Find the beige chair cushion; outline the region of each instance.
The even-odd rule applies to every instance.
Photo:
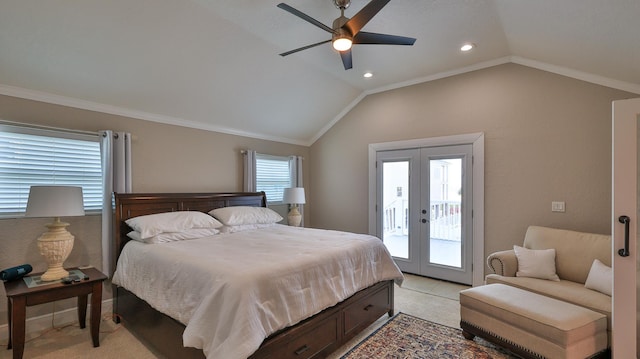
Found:
[[[555,248],[556,252],[556,272],[561,279],[577,282],[583,284],[585,283],[594,260],[597,259],[607,266],[611,266],[611,237],[607,235],[580,232],[543,227],[534,226],[530,226],[526,233],[524,241],[524,247],[531,249],[544,249]]]

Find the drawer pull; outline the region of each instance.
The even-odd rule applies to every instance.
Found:
[[[308,345],[305,345],[303,346],[297,350],[295,352],[296,355],[300,355],[310,349]]]
[[[366,311],[367,311],[373,307],[373,306],[374,305],[370,304],[368,305],[363,309]]]

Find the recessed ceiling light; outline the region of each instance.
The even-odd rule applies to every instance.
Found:
[[[367,78],[371,78],[373,75],[373,73],[371,72],[365,72],[363,75],[363,77]]]
[[[475,48],[475,44],[471,43],[466,43],[462,45],[460,49],[462,52],[466,52],[470,51]]]

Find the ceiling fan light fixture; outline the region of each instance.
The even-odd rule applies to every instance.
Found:
[[[339,54],[343,64],[344,69],[348,70],[352,68],[352,53],[351,49],[354,44],[363,45],[405,45],[412,46],[417,39],[408,37],[386,34],[366,32],[360,30],[391,0],[371,0],[353,16],[350,19],[344,16],[345,9],[350,6],[351,0],[332,0],[340,12],[340,16],[333,21],[332,28],[308,15],[284,3],[280,3],[276,6],[315,26],[331,34],[331,38],[326,40],[285,52],[280,54],[280,56],[286,56],[300,51],[305,50],[331,42],[333,47]]]
[[[352,46],[352,40],[346,37],[341,37],[334,39],[332,44],[334,49],[338,51],[344,51],[349,50]]]

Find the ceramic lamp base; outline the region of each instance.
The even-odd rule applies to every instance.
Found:
[[[293,206],[290,211],[288,215],[288,225],[291,226],[299,227],[301,225],[302,217],[298,210],[297,206]]]
[[[48,268],[46,272],[41,276],[41,280],[46,282],[47,281],[52,281],[59,280],[65,277],[69,276],[69,272],[67,271],[61,266],[62,267],[52,268]]]
[[[52,223],[45,226],[50,229],[38,238],[38,246],[41,254],[45,259],[48,265],[48,270],[40,277],[44,281],[53,281],[68,276],[69,273],[63,267],[63,263],[68,257],[73,247],[74,241],[74,236],[65,229],[70,224],[57,220]]]

